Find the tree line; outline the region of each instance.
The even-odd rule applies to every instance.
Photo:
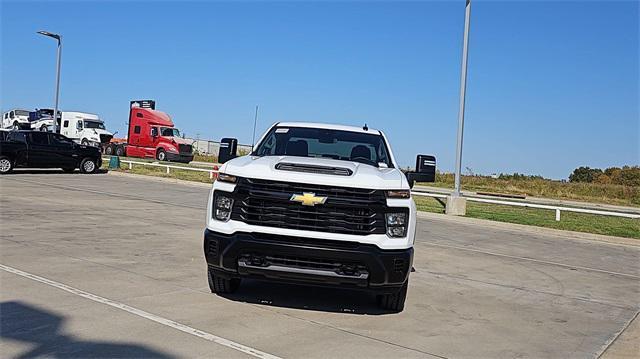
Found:
[[[628,186],[640,186],[640,166],[633,166],[613,167],[607,168],[603,170],[598,168],[591,168],[587,166],[582,166],[575,169],[569,177],[569,182],[580,182],[606,184],[614,184]]]

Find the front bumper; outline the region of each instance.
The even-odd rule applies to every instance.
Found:
[[[166,157],[168,161],[179,162],[188,163],[192,161],[194,156],[192,155],[194,154],[181,154],[169,152],[166,152]]]
[[[383,250],[374,245],[352,242],[322,240],[299,237],[240,232],[230,235],[214,232],[208,229],[204,232],[204,254],[209,267],[219,275],[226,277],[249,277],[258,279],[321,285],[360,288],[391,292],[403,285],[407,281],[413,258],[413,249],[391,250]]]

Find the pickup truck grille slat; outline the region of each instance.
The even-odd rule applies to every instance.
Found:
[[[384,223],[384,209],[386,205],[386,201],[383,191],[364,189],[358,189],[250,179],[240,179],[234,194],[236,200],[233,207],[231,218],[248,224],[293,229],[357,235],[382,234],[386,231]],[[293,194],[301,194],[305,192],[311,192],[318,196],[327,196],[326,203],[314,206],[305,206],[289,200]]]

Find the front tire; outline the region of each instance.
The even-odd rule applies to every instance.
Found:
[[[13,169],[13,163],[10,158],[6,157],[7,156],[4,156],[0,157],[0,174],[5,174],[10,173]]]
[[[115,150],[116,157],[117,156],[125,156],[125,150],[123,146],[117,146]]]
[[[156,159],[159,161],[166,161],[166,153],[163,149],[159,149],[157,152]]]
[[[20,130],[20,124],[16,121],[14,121],[12,128],[12,129],[16,131]]]
[[[89,144],[88,140],[84,139],[81,141],[81,144],[85,146],[89,146]]]
[[[114,151],[113,152],[113,147],[111,145],[107,145],[104,150],[104,153],[107,155],[112,155]]]
[[[86,158],[84,159],[83,159],[80,165],[80,171],[83,173],[94,173],[96,172],[98,168],[96,160],[95,160],[91,158]]]
[[[403,311],[408,289],[408,281],[400,288],[398,292],[394,293],[379,295],[377,296],[378,304],[381,308],[387,310],[398,313]]]
[[[239,287],[241,282],[240,278],[233,278],[229,279],[221,277],[215,274],[212,270],[208,270],[208,281],[209,287],[212,293],[221,294],[230,294],[236,292]]]
[[[46,125],[42,125],[40,128],[40,131],[43,132],[47,132],[47,127]]]

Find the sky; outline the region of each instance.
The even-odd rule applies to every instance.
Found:
[[[454,170],[465,1],[351,2],[76,1],[0,1],[0,109],[54,107],[56,41],[36,34],[41,29],[63,35],[60,108],[100,114],[109,129],[125,134],[130,99],[155,99],[159,110],[167,112],[187,136],[216,140],[233,136],[246,145],[251,143],[255,105],[259,105],[257,136],[277,121],[327,122],[376,128],[386,132],[399,165],[413,166],[417,154],[435,154],[440,171]],[[503,1],[473,0],[472,5],[463,160],[463,170],[483,174],[516,172],[565,179],[577,166],[604,167],[640,164],[639,43],[639,1]]]

